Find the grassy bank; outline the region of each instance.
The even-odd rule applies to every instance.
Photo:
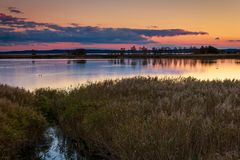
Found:
[[[30,93],[22,89],[13,88],[8,86],[0,85],[0,160],[25,159],[34,159],[35,155],[34,151],[36,147],[43,137],[43,133],[45,129],[46,121],[44,117],[39,113],[35,112],[31,104],[33,101],[33,97],[32,93]]]
[[[161,159],[177,159],[181,160],[196,159],[239,159],[240,153],[240,81],[201,81],[190,78],[167,79],[147,78],[138,78],[128,79],[89,84],[67,91],[44,89],[37,90],[34,94],[34,107],[44,115],[50,121],[55,121],[61,127],[63,132],[70,138],[74,140],[79,150],[82,148],[82,139],[86,144],[88,153],[98,154],[109,159],[119,159],[123,160],[146,159],[150,160]]]

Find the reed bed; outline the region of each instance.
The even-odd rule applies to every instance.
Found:
[[[33,94],[22,89],[17,88],[9,87],[5,85],[0,85],[0,160],[30,159],[35,158],[35,150],[40,142],[43,138],[43,133],[45,129],[47,123],[44,117],[40,113],[36,112],[30,104],[33,102]]]
[[[40,112],[50,121],[54,121],[59,125],[66,136],[73,140],[80,151],[82,148],[83,140],[86,147],[87,153],[98,155],[106,159],[133,160],[154,160],[158,159],[183,160],[195,159],[200,160],[205,159],[209,160],[216,159],[240,159],[240,81],[235,80],[213,81],[202,81],[192,78],[162,78],[164,79],[152,78],[136,77],[132,78],[119,80],[111,80],[79,86],[69,91],[45,89],[39,89],[34,92],[34,99],[33,106]]]

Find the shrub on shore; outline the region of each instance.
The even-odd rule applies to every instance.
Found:
[[[15,159],[28,159],[25,157],[34,158],[34,149],[43,138],[43,133],[45,129],[46,122],[44,117],[40,114],[33,110],[29,105],[31,103],[31,97],[34,97],[30,93],[24,90],[1,85],[0,88],[0,159],[6,160]]]
[[[91,83],[87,85],[78,87],[68,92],[62,91],[39,90],[36,99],[41,102],[41,106],[47,106],[54,110],[56,118],[63,131],[67,136],[76,141],[77,146],[81,146],[83,138],[88,147],[88,151],[112,159],[134,160],[135,159],[180,159],[239,159],[240,153],[240,81],[231,80],[219,81],[201,81],[190,78],[167,79],[147,78],[137,77],[135,78],[111,81],[106,81],[98,83]],[[51,93],[52,98],[48,99],[46,105],[37,97],[46,97]]]

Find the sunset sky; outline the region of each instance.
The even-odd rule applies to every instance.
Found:
[[[0,0],[0,51],[13,50],[38,49],[52,49],[75,48],[83,47],[84,48],[112,48],[129,47],[132,45],[152,47],[171,46],[169,47],[182,46],[191,46],[212,45],[221,48],[240,48],[240,0]]]

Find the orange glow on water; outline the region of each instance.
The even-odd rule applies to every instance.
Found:
[[[61,88],[73,87],[79,84],[85,84],[89,81],[93,82],[98,81],[102,81],[108,79],[118,79],[139,76],[147,76],[163,78],[164,77],[189,77],[189,76],[203,80],[212,80],[219,79],[217,80],[232,79],[240,79],[240,61],[233,59],[207,60],[185,59],[111,59],[106,60],[101,59],[95,60],[73,60],[55,59],[43,60],[37,59],[33,60],[29,59],[7,60],[0,60],[0,83],[21,87],[32,90],[42,87]]]

